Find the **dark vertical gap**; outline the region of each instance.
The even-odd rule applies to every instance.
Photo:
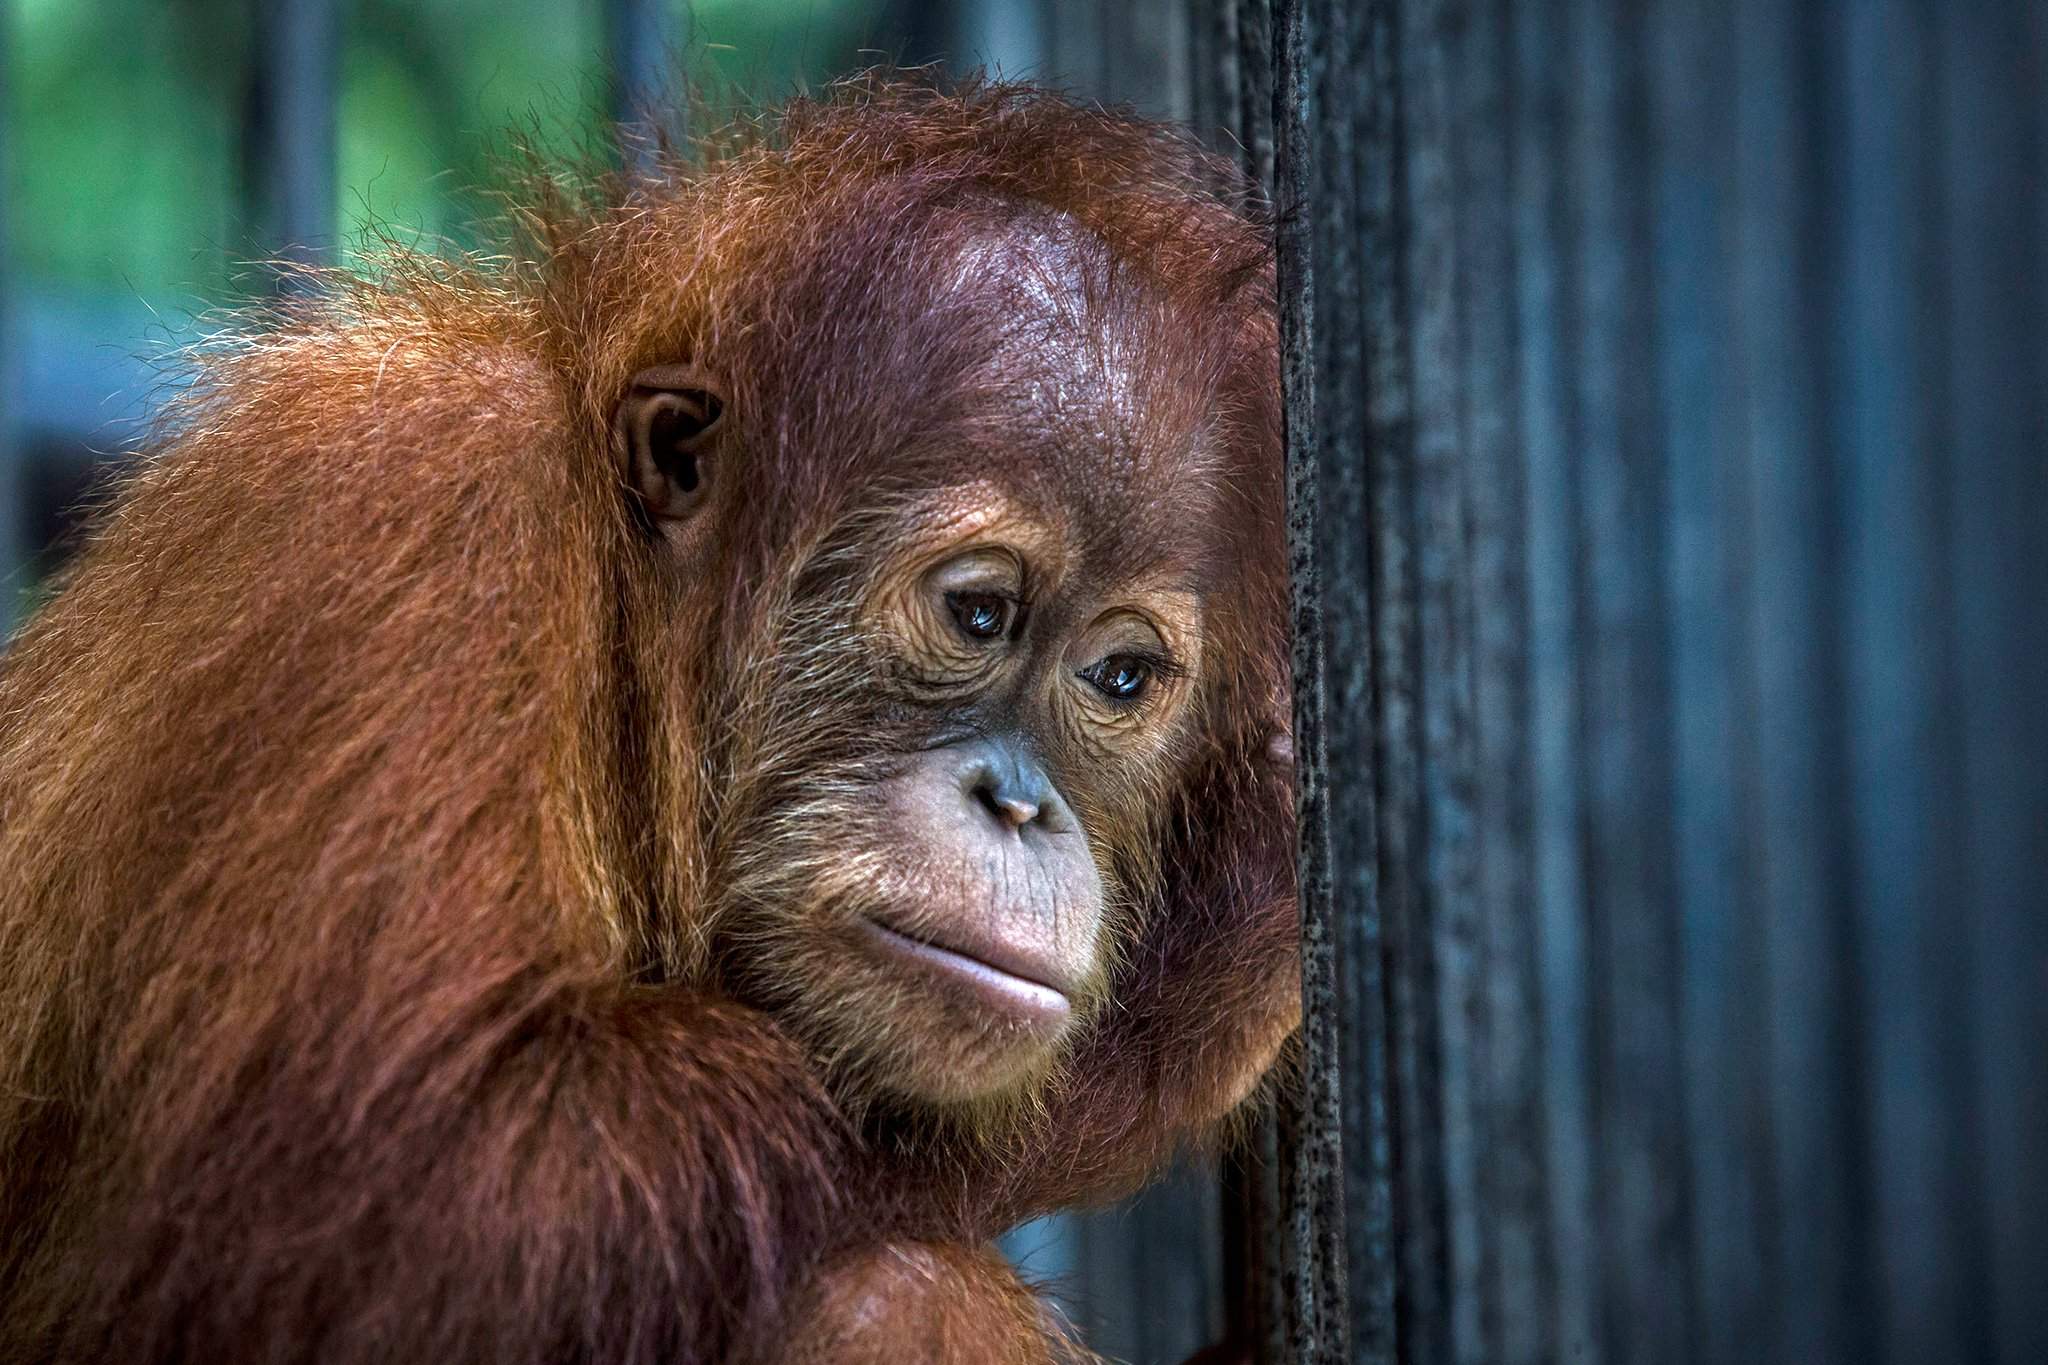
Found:
[[[1986,1361],[1992,1352],[1987,1196],[1981,1182],[1982,1131],[1975,1040],[1971,1029],[1977,923],[1967,857],[1979,814],[1966,798],[1964,724],[1971,700],[1960,671],[1954,510],[1976,494],[1958,482],[1954,306],[1957,275],[1964,270],[1944,190],[1954,167],[1941,133],[1949,75],[1942,62],[1947,41],[1962,21],[1947,0],[1920,0],[1916,20],[1928,87],[1921,125],[1929,191],[1917,206],[1927,222],[1914,272],[1916,328],[1927,344],[1926,403],[1919,440],[1924,454],[1922,516],[1930,553],[1927,616],[1924,622],[1932,712],[1929,803],[1936,830],[1928,868],[1929,894],[1919,910],[1931,955],[1922,968],[1930,978],[1934,1057],[1940,1089],[1934,1129],[1943,1181],[1943,1233],[1949,1244],[1935,1253],[1954,1293],[1947,1330],[1958,1360]],[[1992,116],[1963,153],[1970,161],[1989,154],[1977,137],[1993,137],[2013,121]],[[1994,77],[1974,70],[1953,75],[1972,85]]]
[[[1214,11],[1212,25],[1218,96],[1217,124],[1207,133],[1218,150],[1235,158],[1249,176],[1256,168],[1248,148],[1243,145],[1241,132],[1245,124],[1244,110],[1250,95],[1250,77],[1244,72],[1241,33],[1244,0],[1212,0]]]
[[[1297,1118],[1286,1111],[1294,1097],[1286,1094],[1256,1127],[1250,1144],[1253,1175],[1251,1205],[1258,1237],[1252,1248],[1257,1266],[1257,1333],[1252,1342],[1257,1365],[1288,1365],[1292,1360],[1290,1306],[1283,1292],[1286,1241],[1290,1232],[1282,1199],[1283,1129]]]
[[[948,0],[891,0],[883,31],[891,34],[894,42],[893,60],[906,67],[953,61],[960,55],[955,52],[955,6]],[[641,0],[642,3],[659,3],[659,0]]]
[[[1278,1320],[1268,1301],[1271,1283],[1264,1258],[1271,1213],[1263,1194],[1268,1171],[1265,1156],[1274,1139],[1272,1117],[1263,1115],[1222,1158],[1219,1181],[1223,1220],[1224,1339],[1233,1349],[1269,1360],[1277,1359],[1277,1343],[1267,1341],[1264,1334]],[[1230,157],[1240,153],[1235,136],[1244,95],[1237,41],[1238,0],[1196,0],[1190,7],[1195,132],[1211,150]]]
[[[1254,1252],[1260,1237],[1260,1209],[1257,1202],[1256,1155],[1252,1145],[1260,1128],[1237,1141],[1221,1160],[1218,1179],[1221,1211],[1223,1311],[1222,1341],[1240,1354],[1252,1352],[1267,1316],[1262,1299],[1263,1286]]]
[[[1762,703],[1754,657],[1760,549],[1751,491],[1755,455],[1744,416],[1756,398],[1742,355],[1746,302],[1741,289],[1745,238],[1742,176],[1745,156],[1739,74],[1744,57],[1738,7],[1730,6],[1709,34],[1722,101],[1717,107],[1716,140],[1726,145],[1717,168],[1725,186],[1719,209],[1718,292],[1720,463],[1711,493],[1724,527],[1719,575],[1722,661],[1719,685],[1728,690],[1732,732],[1722,739],[1730,750],[1731,896],[1736,927],[1729,940],[1736,966],[1725,988],[1732,991],[1733,1119],[1724,1136],[1734,1149],[1725,1159],[1743,1211],[1730,1214],[1715,1195],[1695,1181],[1696,1234],[1699,1243],[1694,1310],[1696,1323],[1733,1314],[1739,1323],[1706,1348],[1732,1364],[1775,1356],[1781,1340],[1782,1265],[1776,1231],[1784,1219],[1775,1172],[1775,1078],[1772,1053],[1776,1019],[1770,997],[1771,911],[1762,890],[1767,884],[1765,801],[1767,757],[1762,748]],[[1696,1058],[1715,1045],[1688,1032],[1688,1044]],[[1722,1229],[1715,1252],[1705,1250],[1710,1219]],[[1695,1138],[1695,1167],[1702,1158]]]
[[[1273,0],[1238,0],[1233,9],[1236,17],[1236,62],[1240,80],[1237,126],[1232,130],[1243,162],[1254,184],[1271,192],[1275,184],[1273,115],[1274,111],[1274,63],[1271,45]]]
[[[1941,351],[1943,422],[1931,439],[1948,502],[1941,527],[1943,705],[1950,719],[1944,734],[1950,853],[1940,870],[1940,920],[1960,944],[1947,985],[1945,1070],[1969,1081],[1955,1124],[1958,1235],[1964,1239],[1965,1345],[1977,1359],[2048,1359],[2048,1251],[2027,1252],[2026,1216],[2044,1227],[2042,1092],[2048,1085],[2040,1041],[2048,1035],[2048,938],[2038,877],[2048,850],[2048,725],[2041,717],[2048,686],[2048,606],[2048,406],[2039,371],[2021,360],[2040,353],[2040,330],[2048,318],[2036,233],[2044,188],[2040,112],[2044,107],[2042,54],[2023,7],[1966,6],[1937,11],[1935,140],[1941,166],[1940,253],[1948,268]]]
[[[1249,1343],[1259,1365],[1281,1365],[1289,1359],[1289,1311],[1281,1290],[1288,1232],[1281,1203],[1282,1127],[1296,1119],[1288,1110],[1293,1098],[1283,1090],[1280,1101],[1259,1118],[1243,1147],[1241,1199],[1251,1234],[1244,1248],[1247,1264]],[[1228,104],[1220,137],[1236,159],[1246,183],[1247,211],[1264,212],[1273,194],[1271,156],[1261,159],[1259,128],[1270,126],[1271,54],[1266,44],[1271,0],[1219,0],[1219,63],[1227,78],[1222,85]]]
[[[1220,150],[1217,135],[1222,119],[1226,73],[1220,68],[1216,43],[1220,29],[1219,18],[1227,7],[1216,0],[1189,0],[1182,8],[1180,24],[1185,36],[1187,121],[1190,128],[1205,146]]]

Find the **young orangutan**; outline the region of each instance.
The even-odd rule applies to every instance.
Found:
[[[1241,1106],[1296,1022],[1275,334],[1265,236],[1207,189],[1216,172],[1168,132],[1016,87],[935,92],[872,81],[790,109],[774,130],[689,167],[674,161],[532,211],[527,251],[473,265],[394,255],[378,283],[336,277],[196,363],[198,381],[0,673],[0,1361],[321,1362],[1039,1361],[1080,1355],[985,1240],[1029,1213],[1123,1193]]]

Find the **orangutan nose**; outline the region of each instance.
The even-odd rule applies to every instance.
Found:
[[[1014,743],[991,737],[966,746],[960,771],[964,792],[1009,833],[1035,824],[1048,833],[1062,833],[1074,828],[1073,816],[1041,765]]]

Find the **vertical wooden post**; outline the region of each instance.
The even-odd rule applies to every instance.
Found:
[[[1271,1140],[1275,1158],[1268,1216],[1278,1277],[1261,1298],[1270,1319],[1263,1337],[1270,1358],[1305,1362],[1393,1362],[1396,1350],[1393,1202],[1376,786],[1381,738],[1374,669],[1376,620],[1371,536],[1376,492],[1368,456],[1402,461],[1406,452],[1373,450],[1368,376],[1368,231],[1358,174],[1375,126],[1368,116],[1370,31],[1384,6],[1357,7],[1334,0],[1278,0],[1270,10],[1270,65],[1253,59],[1266,15],[1258,6],[1240,12],[1248,107],[1257,108],[1261,70],[1270,71],[1271,133],[1248,122],[1244,144],[1253,165],[1271,164],[1288,474],[1304,1004],[1302,1088],[1280,1106]]]
[[[1273,163],[1281,366],[1288,502],[1288,550],[1293,593],[1292,614],[1299,897],[1302,930],[1303,1062],[1299,1094],[1283,1106],[1279,1131],[1280,1290],[1276,1307],[1283,1316],[1286,1357],[1303,1365],[1344,1365],[1349,1356],[1342,1231],[1340,1091],[1336,952],[1332,911],[1321,562],[1320,473],[1322,462],[1317,443],[1318,338],[1315,327],[1315,237],[1311,225],[1315,78],[1305,40],[1304,0],[1276,0],[1271,11]]]
[[[1458,373],[1444,345],[1455,299],[1433,272],[1448,248],[1412,221],[1414,186],[1433,187],[1445,168],[1422,113],[1449,99],[1442,68],[1429,62],[1427,14],[1399,0],[1281,0],[1271,8],[1271,142],[1251,123],[1244,143],[1255,166],[1271,147],[1291,506],[1290,550],[1294,580],[1305,1019],[1303,1090],[1278,1114],[1271,1226],[1281,1293],[1268,1297],[1270,1354],[1289,1361],[1439,1360],[1451,1321],[1439,1293],[1449,1255],[1440,1190],[1453,1165],[1480,1160],[1471,1125],[1445,1106],[1442,1084],[1486,1060],[1443,1013],[1442,982],[1475,988],[1459,925],[1472,916],[1458,813],[1472,797],[1464,750],[1473,732],[1458,660],[1473,647],[1459,588],[1469,564],[1454,551],[1464,512],[1461,451],[1415,421],[1421,402],[1441,405]],[[1255,49],[1264,13],[1256,5],[1241,15],[1240,42]],[[1415,550],[1425,526],[1447,552],[1421,561]],[[1424,689],[1418,667],[1424,648],[1445,677]],[[1255,102],[1261,65],[1248,59],[1246,85]]]
[[[1332,1359],[1340,1302],[1354,1359],[1440,1365],[1486,1362],[2012,1361],[2048,1359],[2048,1168],[2034,1154],[2048,1135],[2048,918],[2039,911],[2048,858],[2048,415],[2043,271],[2048,19],[2023,7],[1749,0],[1733,5],[1291,0],[1278,5],[1276,179],[1297,588],[1321,600],[1298,605],[1308,1084],[1276,1130],[1279,1360]],[[1344,1296],[1331,1291],[1330,1228],[1342,1227]],[[1333,1155],[1344,1175],[1341,1223],[1325,1175]]]

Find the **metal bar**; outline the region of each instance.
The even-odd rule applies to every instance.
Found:
[[[1513,230],[1519,426],[1526,484],[1521,509],[1529,587],[1527,748],[1530,771],[1529,831],[1534,875],[1530,930],[1537,966],[1539,1044],[1531,1061],[1540,1071],[1542,1123],[1520,1139],[1543,1144],[1545,1172],[1546,1250],[1549,1267],[1548,1341],[1538,1356],[1600,1365],[1605,1359],[1596,1330],[1602,1302],[1594,1210],[1599,1175],[1591,1123],[1593,1071],[1587,1018],[1590,998],[1583,914],[1585,868],[1576,717],[1580,680],[1581,601],[1576,588],[1576,519],[1579,497],[1573,380],[1577,351],[1573,257],[1563,248],[1570,204],[1564,162],[1565,43],[1549,9],[1523,4],[1512,15],[1513,95],[1518,111],[1512,167],[1516,190]]]
[[[629,157],[640,160],[660,146],[665,137],[680,136],[686,112],[679,88],[683,71],[684,9],[671,0],[604,0],[604,30],[610,78],[611,112],[622,136],[622,146]]]
[[[1690,173],[1656,178],[1654,266],[1662,445],[1668,456],[1666,515],[1673,727],[1673,809],[1680,944],[1680,1032],[1686,1081],[1683,1098],[1692,1200],[1690,1256],[1697,1360],[1718,1365],[1747,1365],[1771,1331],[1775,1299],[1768,1232],[1775,1222],[1769,1146],[1769,1022],[1761,993],[1745,988],[1768,932],[1752,889],[1761,878],[1757,795],[1761,787],[1757,690],[1737,666],[1745,641],[1743,614],[1729,603],[1750,601],[1755,535],[1743,491],[1748,460],[1734,436],[1742,387],[1730,381],[1734,358],[1721,282],[1729,276],[1736,233],[1734,13],[1665,0],[1650,9],[1651,138]]]
[[[1395,238],[1385,246],[1404,276],[1397,345],[1406,349],[1410,423],[1386,455],[1408,466],[1405,534],[1412,546],[1415,817],[1414,873],[1419,893],[1410,900],[1410,951],[1426,958],[1432,988],[1413,1024],[1421,1057],[1433,1059],[1433,1106],[1414,1115],[1436,1154],[1428,1196],[1435,1202],[1432,1274],[1440,1278],[1441,1311],[1427,1328],[1416,1322],[1414,1360],[1490,1360],[1479,1339],[1486,1301],[1484,1211],[1479,1206],[1479,1077],[1485,1053],[1476,879],[1478,843],[1474,826],[1470,540],[1463,403],[1466,384],[1458,290],[1464,267],[1459,230],[1464,208],[1456,178],[1463,128],[1457,119],[1457,37],[1474,20],[1456,0],[1410,0],[1391,8],[1390,34],[1401,72],[1394,89],[1398,136],[1384,155],[1403,172]]]
[[[32,552],[28,534],[27,475],[12,409],[16,375],[9,347],[12,313],[9,289],[13,282],[6,229],[9,220],[6,201],[13,179],[8,71],[10,56],[7,26],[0,24],[0,374],[7,381],[0,384],[0,651],[21,619],[27,584],[29,559]]]
[[[340,21],[336,0],[275,0],[255,7],[255,39],[246,94],[242,147],[244,187],[256,247],[285,260],[314,263],[331,259],[338,228],[336,175]]]
[[[1668,467],[1656,428],[1655,333],[1646,140],[1648,88],[1642,15],[1610,0],[1582,0],[1571,7],[1572,87],[1567,106],[1573,240],[1578,262],[1579,571],[1585,606],[1579,723],[1585,817],[1587,942],[1593,1012],[1594,1131],[1606,1169],[1598,1202],[1606,1308],[1601,1328],[1613,1361],[1690,1361],[1697,1337],[1690,1316],[1687,1164],[1677,1026],[1677,932],[1673,857],[1670,689],[1662,521]]]
[[[1376,809],[1377,909],[1384,939],[1388,1122],[1393,1151],[1393,1243],[1399,1292],[1398,1351],[1411,1365],[1438,1365],[1448,1354],[1446,1218],[1436,941],[1431,933],[1422,757],[1423,684],[1416,453],[1418,406],[1410,246],[1415,200],[1407,135],[1409,70],[1405,17],[1415,0],[1375,0],[1361,14],[1363,133],[1356,162],[1362,236],[1365,427],[1363,441],[1366,489],[1355,535],[1369,546],[1362,582],[1370,586],[1370,632],[1361,640],[1372,660],[1374,727],[1369,756]]]

